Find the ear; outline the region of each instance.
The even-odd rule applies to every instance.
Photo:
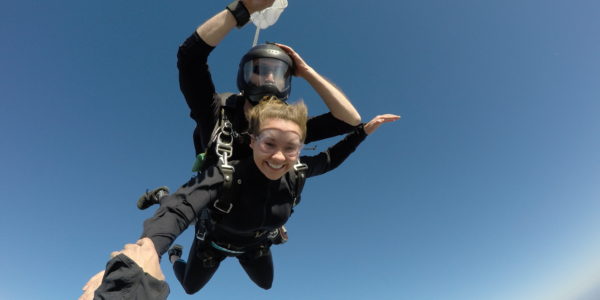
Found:
[[[256,138],[252,135],[251,137],[250,144],[249,143],[250,148],[254,150]]]

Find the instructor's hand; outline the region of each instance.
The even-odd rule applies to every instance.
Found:
[[[147,273],[155,278],[159,280],[165,280],[165,277],[161,270],[160,265],[159,258],[153,243],[152,240],[146,237],[137,241],[136,244],[126,244],[123,250],[111,253],[111,258],[116,256],[120,254],[124,254],[130,258]]]
[[[306,79],[306,75],[307,75],[311,68],[310,67],[295,50],[288,46],[283,44],[275,43],[275,45],[276,45],[285,51],[292,59],[294,63],[295,70],[295,74],[293,75]]]
[[[260,11],[267,8],[272,6],[275,0],[240,0],[244,5],[247,9],[250,14],[254,13],[255,12]]]

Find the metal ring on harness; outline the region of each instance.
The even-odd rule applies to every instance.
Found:
[[[232,203],[225,203],[229,205],[226,209],[224,208],[222,208],[217,205],[220,201],[218,198],[214,203],[213,206],[214,207],[218,210],[224,213],[228,214],[231,210],[233,206]]]
[[[196,237],[197,239],[201,241],[205,241],[206,236],[207,234],[206,230],[202,232],[197,232]]]

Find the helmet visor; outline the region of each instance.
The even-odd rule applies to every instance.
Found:
[[[285,91],[290,87],[291,79],[291,70],[288,64],[280,60],[272,58],[257,58],[244,63],[244,79],[246,83],[257,87],[270,86],[275,87],[280,93]]]

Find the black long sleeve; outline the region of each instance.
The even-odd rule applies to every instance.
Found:
[[[179,72],[179,80],[180,88],[190,109],[190,116],[196,123],[196,128],[193,137],[196,154],[204,152],[214,126],[218,123],[215,113],[217,111],[218,99],[207,62],[209,54],[215,49],[202,40],[195,31],[179,48],[177,56],[178,60],[177,65]]]
[[[353,153],[361,142],[365,139],[367,135],[364,130],[362,123],[361,125],[354,127],[354,131],[348,134],[340,141],[331,147],[315,156],[307,156],[301,157],[301,161],[308,165],[307,177],[316,176],[330,171],[336,168]]]
[[[201,210],[217,197],[219,189],[223,182],[223,178],[215,165],[198,176],[193,178],[174,193],[166,197],[161,199],[161,206],[151,218],[147,219],[144,223],[144,230],[142,236],[150,238],[153,242],[159,256],[165,253],[173,242],[197,217]]]
[[[105,273],[101,284],[95,292],[94,297],[95,300],[137,299],[160,300],[166,299],[170,292],[168,284],[164,281],[159,280],[144,272],[134,261],[124,254],[119,254],[110,260],[107,264]]]

